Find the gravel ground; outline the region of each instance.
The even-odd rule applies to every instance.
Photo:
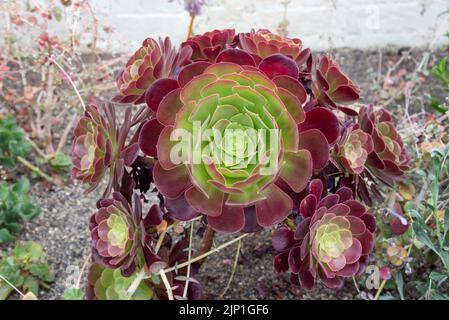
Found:
[[[88,228],[88,221],[99,195],[99,191],[84,196],[82,185],[70,183],[65,187],[48,191],[43,183],[35,183],[32,188],[32,194],[37,202],[43,209],[40,217],[26,225],[25,230],[20,237],[21,240],[32,240],[41,243],[45,249],[50,265],[56,273],[56,281],[49,290],[41,292],[41,299],[61,299],[66,284],[66,280],[70,275],[70,266],[81,268],[89,257],[90,243]],[[289,285],[287,275],[277,275],[272,268],[272,250],[270,246],[270,230],[266,230],[243,239],[239,262],[232,283],[223,298],[228,299],[357,299],[357,292],[350,280],[342,290],[335,292],[319,287],[308,293]],[[379,61],[379,52],[374,52],[347,50],[340,50],[334,54],[345,72],[362,88],[363,102],[380,101],[376,83]],[[234,245],[207,258],[197,278],[207,285],[203,297],[212,299],[220,296],[230,276],[236,249]],[[399,50],[389,50],[382,53],[382,72],[386,72],[387,68],[400,58]],[[432,88],[432,95],[443,97],[442,87],[433,80],[429,80],[420,89],[420,96],[425,96]],[[418,50],[406,62],[406,70],[412,72],[421,54]],[[230,239],[229,236],[220,235],[215,238],[218,244]],[[410,110],[420,110],[421,106],[420,101],[415,101]],[[431,64],[439,57],[448,53],[440,52],[431,59]]]

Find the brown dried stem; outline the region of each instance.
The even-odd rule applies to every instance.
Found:
[[[198,257],[211,250],[213,243],[215,232],[213,229],[208,226],[207,227],[203,235],[203,237],[201,241],[200,246],[195,257]],[[196,262],[200,265],[205,261],[203,260]]]

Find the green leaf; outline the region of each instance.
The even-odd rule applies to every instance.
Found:
[[[6,300],[9,296],[14,290],[14,289],[5,282],[0,279],[0,300]]]
[[[445,238],[448,233],[449,229],[449,209],[448,207],[445,211],[444,218],[444,229],[443,238]]]
[[[15,241],[15,237],[9,233],[10,232],[6,229],[0,229],[0,244],[5,243],[11,242]]]
[[[0,164],[6,167],[10,168],[14,167],[15,163],[15,159],[19,156],[25,156],[31,149],[30,144],[26,141],[26,137],[25,133],[22,128],[17,125],[15,117],[11,116],[6,118],[0,119]]]
[[[39,293],[39,282],[32,276],[28,276],[27,278],[26,276],[23,286],[23,291],[27,292],[30,291],[35,295],[37,296]]]
[[[43,256],[43,249],[41,245],[35,242],[28,242],[28,249],[30,253],[30,260],[34,262],[36,262],[40,261]]]
[[[439,254],[436,249],[433,243],[425,230],[423,226],[423,224],[416,220],[413,224],[413,229],[416,236],[419,241],[438,254]]]
[[[439,100],[434,97],[430,97],[430,105],[433,109],[442,114],[444,114],[449,110],[443,106],[440,102]]]
[[[14,256],[17,260],[26,265],[30,263],[40,263],[43,257],[43,250],[40,244],[36,243],[37,242],[27,241],[29,242],[18,243],[14,249]]]
[[[84,296],[84,292],[80,288],[72,287],[64,290],[63,297],[65,300],[83,300]]]
[[[6,229],[10,234],[19,232],[21,230],[21,226],[20,222],[23,220],[28,221],[32,220],[40,214],[40,208],[33,203],[29,198],[28,195],[30,184],[27,178],[21,177],[18,182],[13,185],[9,185],[5,182],[0,182],[0,230]],[[9,238],[5,231],[2,231],[3,238]]]
[[[43,264],[34,264],[30,265],[28,269],[30,272],[32,274],[46,282],[53,282],[54,280],[54,276],[51,272],[49,266],[45,263],[41,263]]]
[[[394,277],[396,284],[401,300],[405,300],[404,297],[404,285],[402,273],[400,270],[398,270]]]
[[[439,287],[442,283],[446,281],[448,277],[448,275],[444,275],[434,271],[432,271],[429,276],[430,279],[436,283],[437,287]]]
[[[65,153],[58,152],[50,161],[50,163],[53,168],[53,169],[60,170],[67,170],[71,168],[72,167],[72,163],[71,158],[64,154]]]
[[[12,191],[16,193],[23,194],[25,194],[29,192],[30,185],[29,181],[26,177],[22,176],[16,184],[12,187]]]
[[[431,295],[431,298],[434,300],[449,300],[449,296],[445,294],[435,291],[433,291]]]

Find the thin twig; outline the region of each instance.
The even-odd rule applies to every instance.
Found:
[[[375,298],[374,296],[374,300],[378,300],[382,291],[383,291],[383,289],[387,281],[388,280],[383,280],[379,288],[376,293]]]
[[[195,262],[199,261],[216,252],[246,237],[249,234],[244,234],[240,236],[215,248],[205,253],[185,262],[170,268],[166,269],[165,270],[166,273],[181,269]]]
[[[193,29],[195,17],[195,15],[191,15],[190,18],[190,20],[188,29],[187,38],[191,37],[193,33]]]
[[[174,300],[172,289],[169,282],[163,269],[160,271],[160,275],[163,282],[166,288],[167,294],[169,300]]]
[[[354,276],[353,275],[352,279],[355,287],[358,294],[360,294],[360,289]]]
[[[56,152],[57,153],[61,152],[61,151],[65,144],[67,140],[68,136],[78,117],[77,113],[74,113],[72,118],[70,122],[66,127],[64,130],[57,147]]]
[[[203,254],[207,252],[212,248],[213,244],[214,237],[215,235],[215,231],[209,226],[208,225],[203,235],[200,245],[196,254],[198,256]]]
[[[0,273],[0,279],[4,281],[18,293],[23,297],[25,296],[21,291],[10,282],[3,276]]]
[[[80,273],[76,283],[76,288],[78,288],[80,287],[81,279],[85,269],[86,269],[87,265],[91,258],[91,257],[92,256],[88,255],[84,262],[80,271]]]
[[[188,260],[190,260],[192,255],[192,242],[193,236],[194,222],[192,222],[190,227],[189,244],[188,256]],[[189,280],[191,269],[191,265],[188,265],[187,270],[186,278],[186,282],[184,288],[183,296],[184,298],[187,297],[188,288],[189,284]]]
[[[58,183],[51,177],[45,173],[40,169],[27,160],[20,156],[17,157],[17,158],[19,162],[20,162],[26,167],[34,172],[49,182],[55,185],[60,186],[60,184]]]
[[[142,269],[136,276],[136,277],[127,290],[126,294],[129,300],[134,294],[141,282],[141,281],[145,279],[146,273],[144,269]]]
[[[27,141],[38,154],[40,157],[46,160],[47,160],[51,157],[49,155],[45,154],[33,140],[27,136],[25,138]]]
[[[157,244],[156,242],[155,253],[157,254],[161,246],[167,232],[167,229],[165,229],[165,231],[164,229],[158,239]]]
[[[86,110],[86,106],[75,84],[72,78],[71,77],[65,70],[57,61],[50,57],[49,60],[51,62],[55,64],[61,71],[70,83],[72,86],[84,110]]]
[[[241,239],[238,243],[232,269],[231,274],[226,285],[224,289],[220,295],[218,299],[223,299],[224,296],[228,290],[232,282],[237,266],[239,258],[240,251],[242,243]]]

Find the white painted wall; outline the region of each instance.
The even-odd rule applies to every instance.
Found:
[[[449,9],[449,0],[291,0],[287,13],[289,35],[302,38],[304,43],[315,50],[321,50],[336,47],[369,48],[391,46],[424,46],[434,40],[439,44],[445,43],[444,33],[449,31],[449,15],[439,16],[443,11]],[[166,0],[90,0],[100,19],[105,20],[115,31],[113,41],[102,46],[111,49],[127,52],[136,49],[145,37],[171,36],[176,43],[185,39],[189,18],[183,7],[183,0],[175,0],[170,3]],[[199,33],[216,28],[235,28],[239,31],[247,31],[253,28],[267,28],[275,31],[283,16],[283,6],[280,0],[209,0],[209,5],[204,8],[201,16],[197,18],[194,31]]]

